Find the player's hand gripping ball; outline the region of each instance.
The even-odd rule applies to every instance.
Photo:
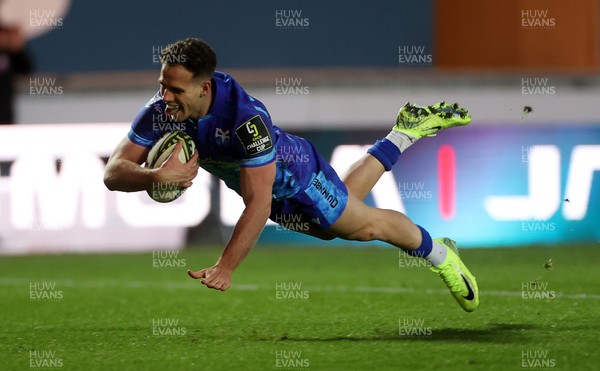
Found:
[[[146,161],[146,167],[153,169],[161,166],[167,160],[174,150],[179,141],[183,142],[182,148],[177,157],[181,163],[186,163],[194,154],[196,146],[191,136],[182,131],[175,131],[166,134],[151,148]],[[157,202],[165,203],[174,201],[182,195],[187,188],[175,184],[167,183],[153,184],[152,189],[147,191],[150,197]]]

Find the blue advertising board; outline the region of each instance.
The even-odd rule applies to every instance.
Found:
[[[568,124],[550,125],[482,125],[444,131],[436,137],[421,140],[403,154],[392,171],[393,184],[387,178],[385,188],[373,192],[364,200],[373,206],[396,209],[406,213],[414,222],[427,228],[434,236],[447,236],[457,240],[465,247],[522,246],[536,244],[559,244],[600,242],[600,126]],[[343,134],[305,133],[304,135],[317,143],[317,147],[327,148],[354,143],[358,146],[370,143],[378,136],[373,133],[347,133]],[[263,241],[276,243],[284,238],[288,241],[297,238],[290,232],[285,235],[279,227],[272,227],[263,235]],[[318,240],[306,237],[298,239],[303,243],[319,242]],[[338,153],[337,158],[352,158]],[[352,146],[344,146],[344,151],[350,151]],[[352,162],[346,160],[345,168]],[[376,192],[383,193],[378,199]]]
[[[420,140],[403,153],[392,171],[385,173],[365,200],[369,205],[403,212],[416,223],[427,228],[433,236],[447,236],[456,240],[461,247],[513,247],[535,245],[600,244],[600,125],[555,124],[551,125],[483,125],[474,123],[467,127],[445,130],[435,137]],[[199,172],[192,186],[176,201],[164,204],[153,201],[146,192],[109,192],[102,182],[105,161],[130,125],[126,123],[17,125],[0,129],[0,254],[21,254],[47,252],[135,251],[161,248],[175,249],[190,245],[223,244],[244,208],[241,198],[204,171]],[[297,133],[311,141],[340,174],[365,153],[371,144],[385,133],[370,129],[362,131],[306,131]],[[265,229],[260,242],[288,246],[319,244],[347,246],[350,242],[339,240],[325,242],[284,229],[271,223]],[[27,138],[31,151],[22,151],[22,138]],[[212,232],[215,236],[200,242],[189,236],[210,237]],[[93,137],[94,141],[80,142],[81,137]]]

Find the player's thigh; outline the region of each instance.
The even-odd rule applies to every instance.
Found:
[[[284,218],[277,223],[288,230],[295,232],[312,236],[318,238],[322,240],[331,240],[337,237],[332,235],[318,225],[310,221],[307,215],[302,214],[300,218],[295,218],[292,214],[292,216],[288,218]]]
[[[349,239],[356,239],[361,240],[368,239],[374,226],[374,217],[373,208],[367,205],[351,192],[348,192],[348,197],[346,206],[340,217],[326,230],[328,233],[340,238]]]
[[[317,210],[299,202],[299,200],[289,199],[287,200],[273,201],[272,203],[270,219],[284,228],[291,231],[312,236],[324,240],[330,240],[336,238],[311,220],[321,220],[325,221]]]

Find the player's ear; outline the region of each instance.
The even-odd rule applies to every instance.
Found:
[[[204,97],[205,96],[210,92],[211,88],[211,81],[209,78],[208,80],[204,80],[201,82],[201,86],[200,97]]]

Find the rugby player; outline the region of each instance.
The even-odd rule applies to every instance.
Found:
[[[391,132],[373,145],[361,159],[354,163],[343,177],[339,176],[309,141],[293,135],[274,125],[266,107],[259,100],[247,94],[231,75],[215,71],[217,62],[214,50],[205,41],[189,38],[170,45],[161,52],[160,89],[136,116],[129,132],[116,148],[107,163],[104,181],[109,190],[129,192],[152,189],[152,184],[167,183],[189,188],[200,167],[221,179],[242,197],[245,207],[222,254],[214,265],[197,271],[187,270],[190,276],[212,289],[226,290],[230,287],[232,273],[242,262],[256,242],[268,218],[274,221],[301,220],[306,227],[299,231],[324,240],[338,238],[361,241],[380,240],[402,249],[411,255],[427,259],[432,265],[431,269],[441,277],[460,306],[467,311],[474,311],[480,302],[476,280],[459,257],[455,242],[447,238],[432,239],[426,229],[414,223],[401,212],[368,206],[363,200],[385,172],[391,170],[404,151],[421,138],[434,135],[438,130],[469,124],[471,120],[468,110],[441,102],[431,106],[404,105],[400,110]],[[165,134],[165,124],[158,128],[153,123],[157,114],[162,114],[179,123],[196,142],[197,151],[187,163],[181,163],[176,156],[171,156],[159,168],[151,169],[142,166],[151,147]],[[281,151],[288,152],[292,149],[306,161],[299,162],[276,155]],[[293,231],[296,223],[282,223]],[[173,152],[179,153],[181,141]]]

